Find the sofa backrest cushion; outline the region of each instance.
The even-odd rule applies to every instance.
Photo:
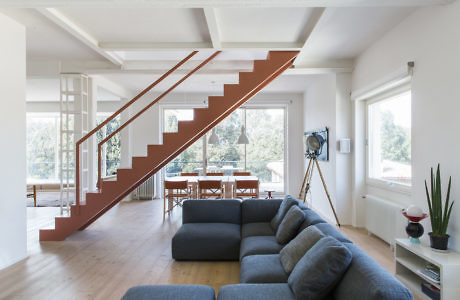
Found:
[[[286,244],[290,241],[296,236],[298,228],[302,223],[304,219],[304,215],[301,209],[296,205],[292,205],[284,217],[276,233],[277,242],[282,245]]]
[[[331,237],[324,237],[319,240],[300,260],[294,268],[288,279],[288,283],[295,295],[297,299],[324,299],[334,289],[335,285],[339,282],[346,271],[352,259],[352,252],[340,242]],[[367,299],[365,298],[355,298],[358,299]]]
[[[281,199],[246,199],[248,200],[243,200],[241,208],[242,210],[242,224],[253,223],[270,222],[276,214],[279,208],[282,201]]]
[[[328,223],[319,223],[315,225],[324,235],[333,237],[339,241],[345,243],[353,243],[341,233],[333,226]]]
[[[347,300],[367,299],[370,300],[384,300],[395,299],[402,300],[406,299],[408,300],[413,299],[412,295],[408,289],[400,283],[397,279],[384,269],[354,244],[343,243],[351,252],[353,257],[350,266],[333,292],[334,299]]]
[[[301,225],[299,229],[299,233],[309,226],[318,224],[319,223],[326,223],[316,212],[308,208],[303,210],[305,216],[304,221]]]
[[[241,224],[241,200],[231,199],[226,200],[187,200],[183,202],[183,209],[182,216],[183,224],[188,223],[224,223]]]
[[[289,274],[291,273],[297,263],[314,244],[320,240],[324,235],[321,231],[314,226],[310,226],[301,232],[283,248],[280,252],[280,257],[281,263],[286,273]]]
[[[288,195],[287,194],[281,203],[278,210],[276,214],[272,219],[270,223],[271,227],[277,232],[278,228],[282,221],[285,215],[290,208],[291,206],[296,205],[298,204],[297,200],[292,197],[292,196]]]

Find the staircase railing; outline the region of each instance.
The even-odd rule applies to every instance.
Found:
[[[76,142],[76,158],[75,193],[75,205],[77,208],[77,214],[79,213],[80,203],[80,145],[102,128],[153,88],[181,66],[197,53],[199,51],[194,51],[186,57],[136,96],[101,123],[82,138]],[[216,56],[221,53],[221,51],[217,51],[209,57],[173,85],[167,90],[132,117],[117,129],[101,141],[98,145],[98,175],[97,186],[100,190],[102,177],[101,170],[101,162],[102,158],[101,151],[102,145],[112,138],[113,136],[119,132],[156,103],[169,93],[189,77],[204,66]]]

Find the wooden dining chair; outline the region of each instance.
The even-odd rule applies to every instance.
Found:
[[[199,176],[199,173],[197,172],[184,172],[180,173],[180,176]]]
[[[182,206],[182,201],[186,199],[191,198],[192,193],[187,180],[177,181],[170,181],[164,180],[164,203],[163,220],[164,222],[166,213],[170,214],[174,207],[178,206]]]
[[[236,176],[251,176],[251,172],[233,172],[233,174],[231,175]]]
[[[222,172],[209,172],[211,173],[206,173],[206,176],[224,176],[224,173]]]
[[[235,181],[234,190],[234,197],[237,198],[259,198],[259,180],[237,180]]]
[[[224,196],[224,187],[222,181],[223,180],[198,180],[198,198],[200,199],[204,199],[212,197],[221,198],[225,197]]]

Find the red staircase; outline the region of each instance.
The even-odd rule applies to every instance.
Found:
[[[148,145],[148,153],[146,157],[132,157],[132,169],[118,169],[116,181],[100,181],[98,192],[91,192],[86,194],[86,203],[80,203],[79,184],[79,162],[77,158],[76,187],[76,204],[71,207],[71,217],[56,217],[55,222],[55,229],[40,229],[40,241],[58,241],[63,240],[77,230],[83,230],[120,201],[146,180],[158,171],[183,151],[252,97],[292,65],[293,60],[299,53],[294,51],[270,51],[266,60],[255,60],[252,72],[239,72],[239,84],[225,84],[223,96],[209,96],[208,108],[194,108],[194,119],[190,121],[178,121],[178,131],[173,133],[163,133],[163,144],[157,145]],[[78,149],[82,142],[91,136],[118,114],[141,97],[149,90],[181,65],[197,52],[193,52],[186,58],[114,114],[77,143],[77,157],[79,157]],[[217,52],[209,58],[133,117],[119,128],[120,130],[157,102],[169,92],[210,60],[221,52]],[[111,137],[107,137],[99,146],[99,151],[102,144]],[[101,177],[99,167],[99,178]]]

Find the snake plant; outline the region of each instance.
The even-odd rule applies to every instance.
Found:
[[[426,180],[425,181],[426,194],[427,198],[428,205],[432,228],[432,234],[438,236],[445,236],[447,229],[451,213],[452,207],[454,203],[453,200],[449,207],[451,183],[451,177],[449,177],[448,188],[446,198],[443,209],[441,186],[441,181],[440,168],[439,163],[437,167],[436,176],[431,167],[431,197],[429,192]]]

